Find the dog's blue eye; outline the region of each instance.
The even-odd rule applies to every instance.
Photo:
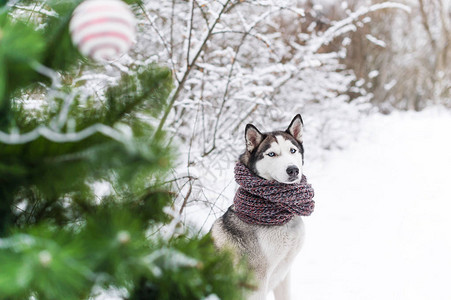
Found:
[[[291,148],[290,151],[292,154],[296,153],[297,150],[293,148]]]
[[[269,157],[274,157],[276,154],[273,152],[271,152],[267,154]]]

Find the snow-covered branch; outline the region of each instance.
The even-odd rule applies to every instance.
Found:
[[[335,23],[328,29],[324,33],[313,39],[309,41],[310,51],[314,53],[318,51],[322,46],[327,45],[333,40],[337,37],[342,35],[348,32],[356,30],[353,24],[360,18],[368,13],[383,9],[394,9],[394,8],[403,10],[408,13],[412,12],[411,11],[410,7],[406,5],[400,3],[392,2],[384,2],[367,7],[363,7],[354,12],[350,13],[348,17]]]

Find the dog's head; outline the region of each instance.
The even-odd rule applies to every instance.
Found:
[[[297,114],[288,127],[286,131],[278,131],[262,133],[252,124],[248,124],[245,129],[246,151],[241,155],[240,160],[245,165],[256,175],[268,180],[274,180],[284,183],[299,183],[301,179],[304,155],[304,151],[302,142],[303,124],[301,115]]]

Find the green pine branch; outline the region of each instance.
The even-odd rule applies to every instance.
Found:
[[[156,136],[153,124],[157,124],[173,86],[172,75],[168,69],[153,65],[130,68],[130,73],[122,75],[117,84],[101,92],[102,98],[82,94],[77,87],[69,86],[63,81],[61,87],[49,86],[52,82],[42,70],[50,70],[66,77],[76,77],[74,70],[79,66],[87,66],[87,61],[81,58],[71,43],[68,25],[72,12],[81,0],[49,0],[38,2],[44,3],[59,16],[42,16],[41,30],[36,30],[35,19],[17,20],[9,7],[0,9],[0,299],[87,299],[92,296],[94,287],[126,289],[130,299],[202,299],[214,294],[223,299],[241,299],[243,289],[251,287],[245,264],[234,265],[229,253],[218,253],[209,236],[198,238],[185,234],[168,237],[158,230],[172,219],[163,210],[173,204],[173,194],[163,182],[167,178],[174,150],[166,145],[161,129]],[[36,90],[45,97],[47,105],[38,113],[29,111],[15,101]],[[98,199],[92,187],[99,183],[108,184],[110,191]],[[45,92],[58,92],[58,98],[53,99]],[[129,0],[129,4],[142,2]],[[34,1],[19,1],[30,4]]]
[[[241,289],[236,287],[250,286],[250,279],[244,263],[237,269],[226,252],[218,254],[209,236],[199,239],[190,239],[185,236],[181,236],[173,240],[169,246],[162,236],[149,243],[141,230],[142,222],[127,212],[108,209],[97,212],[95,216],[87,219],[86,224],[76,230],[58,228],[44,224],[29,228],[25,231],[0,240],[0,264],[2,268],[0,275],[0,298],[26,299],[33,295],[39,299],[87,299],[95,286],[125,288],[133,300],[156,299],[201,299],[215,293],[223,299],[241,299],[243,295]]]

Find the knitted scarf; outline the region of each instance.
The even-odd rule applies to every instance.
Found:
[[[296,215],[308,216],[314,211],[314,202],[312,199],[314,195],[314,191],[303,174],[300,184],[288,184],[267,180],[254,175],[250,171],[246,166],[239,162],[235,165],[235,180],[240,186],[236,193],[234,200],[234,206],[237,216],[243,221],[250,224],[265,225],[282,225],[287,223]]]

